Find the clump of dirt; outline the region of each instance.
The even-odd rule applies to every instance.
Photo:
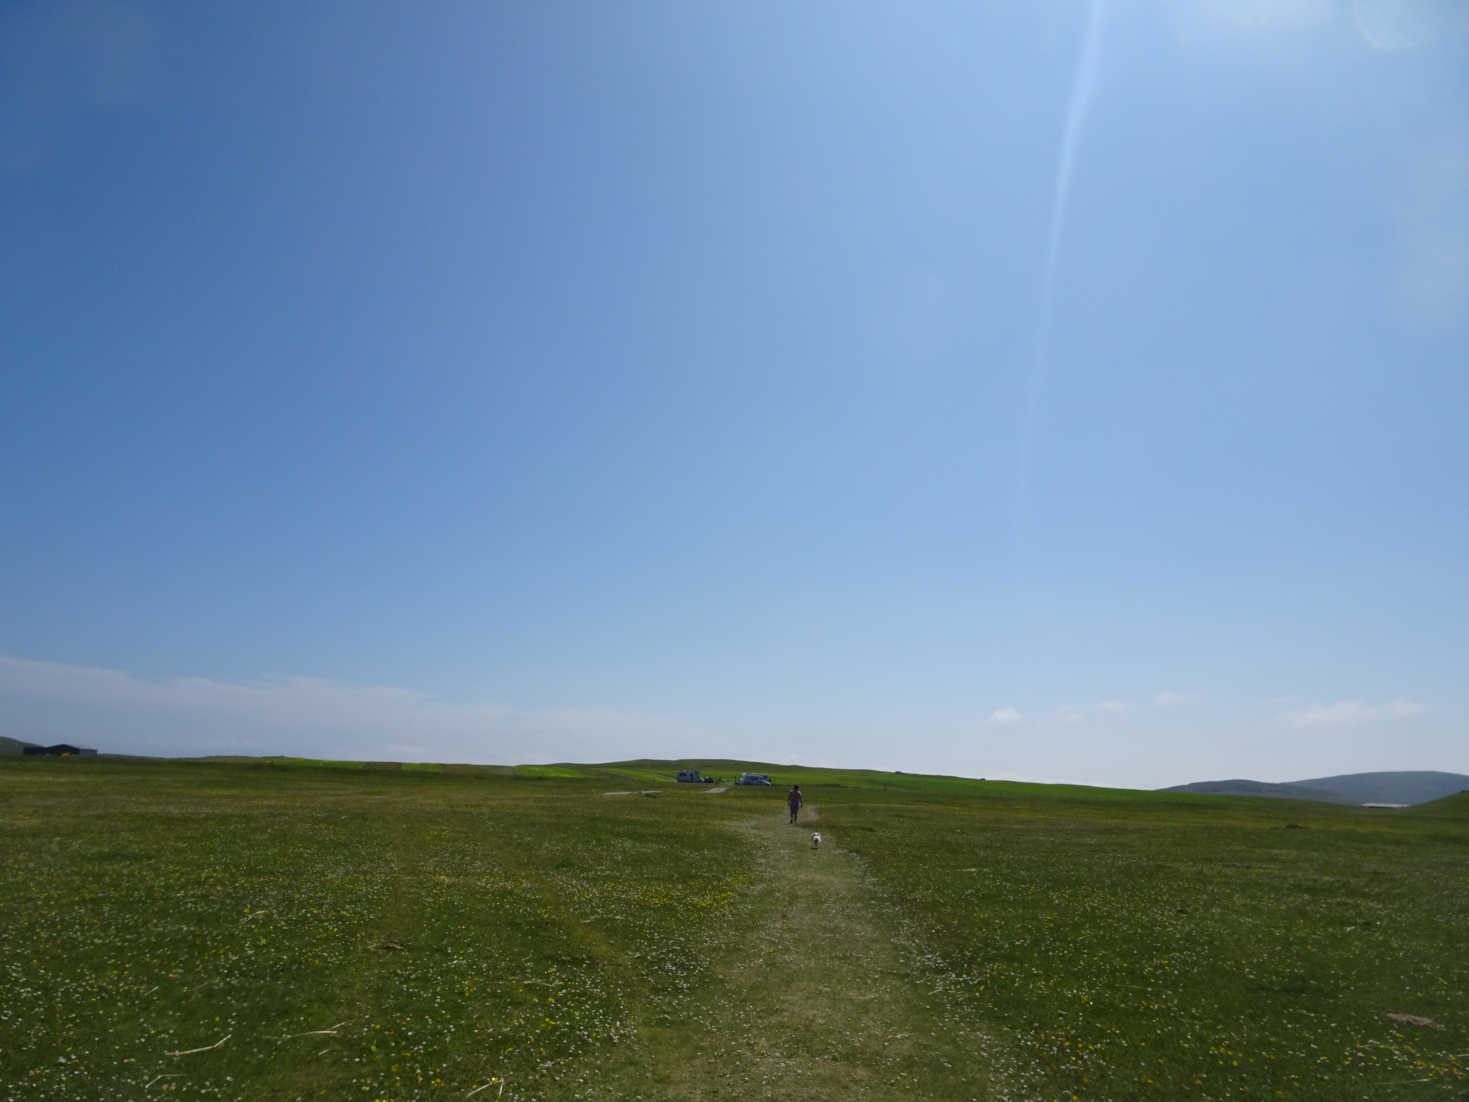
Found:
[[[1401,1012],[1387,1012],[1386,1017],[1396,1021],[1420,1027],[1429,1027],[1437,1029],[1444,1029],[1442,1025],[1428,1018]]]

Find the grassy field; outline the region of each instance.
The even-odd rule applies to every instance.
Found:
[[[1133,1098],[1461,1099],[1469,1096],[1469,1002],[1469,835],[1462,801],[1457,816],[1370,812],[1316,805],[1099,793],[1094,797],[1001,796],[984,800],[855,798],[827,817],[846,844],[866,856],[932,954],[933,982],[956,1018],[1001,1023],[1027,1067],[1026,1082],[1036,1097]]]
[[[0,761],[0,1098],[731,1098],[1418,1099],[1469,1099],[1469,796],[1402,811],[704,761],[511,769],[242,759],[195,762],[101,759]],[[750,769],[803,785],[823,848],[784,825],[783,788],[714,791],[669,780],[682,763],[728,778]]]

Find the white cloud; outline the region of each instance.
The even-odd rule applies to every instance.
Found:
[[[1165,689],[1158,692],[1154,699],[1155,705],[1160,708],[1167,708],[1182,702],[1185,698],[1183,694]]]
[[[1422,715],[1426,709],[1420,702],[1404,698],[1398,698],[1389,703],[1384,710],[1386,715],[1393,718],[1412,718]]]
[[[1110,714],[1123,714],[1129,710],[1130,704],[1126,700],[1111,699],[1098,702],[1096,707],[1099,712]]]
[[[1319,705],[1287,713],[1288,724],[1295,728],[1335,727],[1352,726],[1368,722],[1376,717],[1376,710],[1361,700],[1345,700],[1323,706]]]
[[[1070,724],[1079,723],[1083,718],[1081,713],[1076,709],[1069,706],[1063,706],[1057,709],[1057,717],[1064,723]]]
[[[350,756],[361,759],[466,761],[523,763],[550,760],[606,760],[619,757],[678,756],[692,745],[709,748],[708,733],[670,716],[573,707],[522,710],[480,702],[456,701],[401,687],[353,685],[317,678],[272,675],[241,683],[190,677],[147,680],[127,672],[0,656],[0,697],[6,700],[11,725],[26,724],[106,751],[193,755],[224,753],[298,753],[308,756]]]
[[[1319,705],[1287,711],[1280,716],[1281,721],[1290,727],[1298,729],[1351,727],[1379,720],[1405,719],[1422,715],[1425,709],[1421,703],[1405,698],[1399,698],[1380,708],[1360,699],[1343,700],[1327,705]]]
[[[1015,707],[1003,707],[992,712],[987,722],[992,725],[1001,726],[1013,726],[1019,724],[1023,718],[1022,714]]]

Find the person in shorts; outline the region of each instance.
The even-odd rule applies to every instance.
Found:
[[[798,784],[792,787],[787,797],[789,810],[789,823],[794,824],[797,822],[798,814],[803,802],[803,798]]]

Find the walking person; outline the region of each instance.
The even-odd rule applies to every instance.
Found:
[[[800,790],[799,785],[794,785],[788,794],[789,820],[790,825],[797,822],[798,814],[803,802],[803,798]]]

